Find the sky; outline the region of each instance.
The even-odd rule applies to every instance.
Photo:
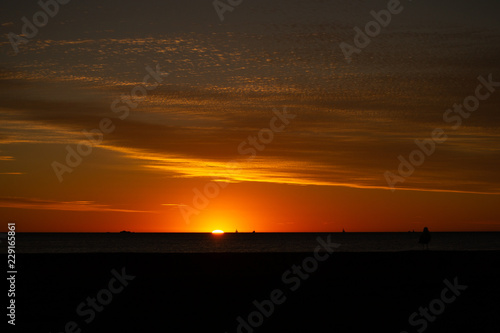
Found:
[[[426,226],[432,231],[500,231],[500,176],[497,169],[500,161],[500,26],[498,1],[361,1],[291,0],[226,2],[206,0],[178,1],[72,1],[56,6],[48,0],[48,16],[36,1],[4,1],[0,6],[0,209],[2,231],[11,220],[20,232],[209,232],[215,229],[266,232],[373,232],[421,230]],[[385,26],[372,22],[378,14]]]

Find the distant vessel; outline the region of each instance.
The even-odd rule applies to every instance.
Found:
[[[238,230],[236,229],[235,233],[238,233]]]
[[[345,233],[345,230],[343,228],[342,233]]]
[[[254,231],[251,233],[255,233],[255,229]]]

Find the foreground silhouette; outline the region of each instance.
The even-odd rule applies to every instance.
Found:
[[[424,227],[422,234],[420,235],[419,242],[421,244],[423,244],[424,248],[428,250],[429,249],[429,245],[428,245],[431,239],[431,235],[427,227]]]

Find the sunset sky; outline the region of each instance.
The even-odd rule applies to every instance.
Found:
[[[17,221],[17,231],[36,232],[208,232],[215,229],[266,232],[398,231],[421,230],[425,225],[432,231],[500,231],[500,87],[479,90],[488,96],[459,126],[443,118],[447,110],[474,95],[482,77],[500,83],[500,3],[495,0],[463,1],[401,1],[401,9],[370,43],[346,62],[340,43],[354,44],[355,30],[374,19],[369,12],[387,9],[387,1],[259,0],[245,1],[223,14],[222,22],[211,0],[73,1],[59,7],[58,11],[31,39],[21,35],[25,17],[32,23],[34,14],[41,10],[36,0],[2,2],[0,13],[0,201],[1,231],[10,220]],[[387,171],[398,176],[399,155],[408,160],[418,140],[432,139],[434,129],[442,129],[447,141],[435,144],[435,151],[392,191],[385,176]],[[88,138],[82,133],[103,126],[109,130],[76,167],[67,166],[66,155]],[[25,38],[15,53],[9,32]],[[251,149],[251,138],[260,134],[266,143]],[[73,171],[57,174],[54,167],[64,165]],[[198,192],[209,191],[207,200],[200,199]],[[134,91],[138,98],[126,99]]]

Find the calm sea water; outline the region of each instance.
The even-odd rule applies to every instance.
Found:
[[[221,252],[310,252],[318,245],[317,237],[325,239],[329,234],[332,242],[342,244],[336,251],[343,252],[386,252],[419,250],[423,248],[418,242],[419,232],[413,233],[279,233],[233,234],[215,235],[203,233],[140,233],[128,234],[106,233],[20,233],[16,235],[16,247],[18,253],[79,253],[102,252],[106,253],[119,252],[154,253],[198,253]],[[500,233],[433,232],[430,246],[430,250],[453,251],[500,250]]]

